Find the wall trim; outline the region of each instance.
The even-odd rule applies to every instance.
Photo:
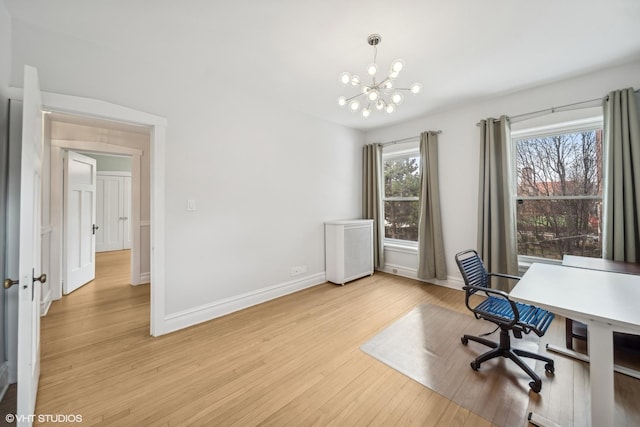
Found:
[[[132,173],[127,171],[96,171],[96,175],[99,176],[117,176],[128,177],[132,177]]]
[[[162,334],[172,332],[198,324],[262,303],[308,288],[321,284],[326,283],[326,274],[325,271],[294,280],[260,289],[209,303],[165,316],[163,324],[164,328]]]
[[[413,279],[423,282],[445,287],[457,290],[461,290],[464,285],[464,282],[461,277],[448,275],[446,280],[431,279],[427,280],[422,280],[417,277],[417,269],[411,268],[389,263],[387,263],[378,271]]]

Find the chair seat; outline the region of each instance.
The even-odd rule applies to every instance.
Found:
[[[546,310],[526,304],[515,302],[519,313],[519,324],[532,329],[539,337],[544,334],[552,322],[554,315]],[[514,318],[511,305],[507,299],[490,296],[474,309],[474,312],[484,312],[500,317],[510,322]]]

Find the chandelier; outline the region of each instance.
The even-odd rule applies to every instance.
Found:
[[[412,84],[409,88],[397,87],[395,80],[406,64],[402,59],[398,59],[392,62],[388,75],[377,80],[378,66],[376,63],[377,51],[377,46],[381,41],[381,36],[378,34],[372,34],[367,39],[368,44],[374,48],[373,61],[367,68],[367,73],[371,80],[370,84],[364,83],[358,75],[345,72],[339,75],[340,82],[346,86],[351,86],[357,89],[358,93],[350,97],[340,96],[337,103],[342,107],[347,106],[350,111],[355,112],[359,111],[364,118],[368,118],[374,108],[379,111],[383,110],[389,114],[393,113],[404,98],[402,92],[409,92],[413,94],[418,94],[421,89],[421,85],[417,83]]]

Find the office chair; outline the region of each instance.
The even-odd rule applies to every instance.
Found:
[[[554,373],[554,360],[537,354],[511,347],[509,331],[517,338],[522,338],[522,333],[528,334],[533,331],[537,336],[543,336],[554,318],[553,314],[543,309],[511,300],[506,292],[490,288],[490,277],[501,277],[518,281],[521,277],[497,273],[488,273],[476,250],[466,250],[455,255],[456,262],[464,280],[465,302],[468,309],[473,312],[477,319],[483,319],[494,323],[500,328],[500,339],[499,343],[480,337],[468,335],[464,335],[461,339],[462,345],[467,345],[469,340],[488,346],[492,349],[477,357],[470,365],[473,370],[477,371],[483,362],[501,356],[512,360],[534,380],[529,383],[530,388],[536,393],[540,392],[542,383],[540,378],[520,357],[528,357],[546,362],[545,371],[549,373]],[[477,293],[483,294],[487,298],[474,307],[470,306],[470,297]]]

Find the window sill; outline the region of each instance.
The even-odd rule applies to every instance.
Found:
[[[417,242],[407,242],[397,241],[391,242],[385,241],[383,246],[385,250],[390,250],[396,252],[400,252],[410,254],[418,254],[418,247]]]
[[[541,263],[548,264],[561,265],[562,261],[560,260],[543,258],[539,257],[526,256],[522,256],[518,255],[518,266],[519,274],[524,274],[533,263]]]

